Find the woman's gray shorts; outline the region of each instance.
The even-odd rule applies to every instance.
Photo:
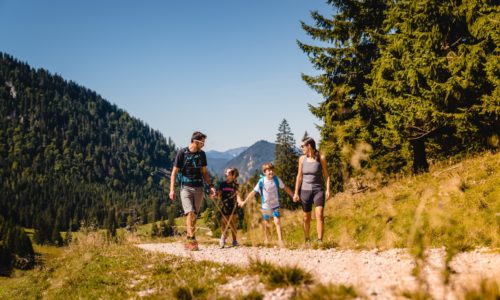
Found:
[[[186,215],[193,210],[197,214],[201,206],[204,194],[204,190],[203,187],[195,187],[183,186],[180,192],[181,201],[185,216]]]
[[[307,190],[301,190],[300,196],[302,204],[302,208],[304,212],[311,212],[313,203],[317,207],[324,207],[325,203],[325,195],[323,190],[313,190],[315,191]]]

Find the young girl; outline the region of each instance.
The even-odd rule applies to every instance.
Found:
[[[238,170],[235,168],[228,168],[225,172],[226,181],[220,183],[217,192],[217,196],[221,199],[219,205],[220,205],[221,219],[221,230],[222,232],[220,242],[220,247],[224,249],[227,231],[229,227],[232,235],[232,246],[238,246],[237,237],[236,216],[237,203],[242,202],[238,190],[239,186],[236,180],[239,174]]]

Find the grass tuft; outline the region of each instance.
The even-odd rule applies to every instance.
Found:
[[[264,295],[258,291],[254,290],[253,290],[245,295],[241,296],[236,299],[240,300],[260,300],[264,299]]]
[[[493,281],[481,280],[480,284],[478,289],[473,289],[467,290],[464,296],[464,299],[469,300],[496,300],[500,299],[500,290],[499,286],[497,282]]]
[[[287,266],[276,266],[266,261],[254,260],[250,260],[250,271],[260,275],[260,277],[264,279],[264,283],[270,287],[294,286],[298,286],[302,284],[309,284],[313,282],[311,274],[297,267]]]
[[[347,299],[351,299],[360,298],[361,296],[352,286],[338,285],[328,285],[318,284],[310,290],[300,293],[297,298],[299,300],[328,300]]]

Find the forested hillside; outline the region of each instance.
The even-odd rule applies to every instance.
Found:
[[[36,70],[6,54],[0,52],[0,177],[0,211],[4,218],[20,226],[42,229],[47,227],[55,231],[66,231],[70,225],[74,231],[84,222],[98,226],[124,223],[128,216],[141,219],[145,222],[159,219],[167,214],[166,204],[167,196],[164,173],[171,168],[175,145],[161,134],[104,99],[95,92],[42,69]]]

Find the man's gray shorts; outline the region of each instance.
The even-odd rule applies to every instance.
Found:
[[[199,211],[204,195],[204,191],[203,187],[195,187],[183,186],[180,192],[181,201],[184,212],[184,214],[189,214],[187,213],[194,211],[196,215]]]

